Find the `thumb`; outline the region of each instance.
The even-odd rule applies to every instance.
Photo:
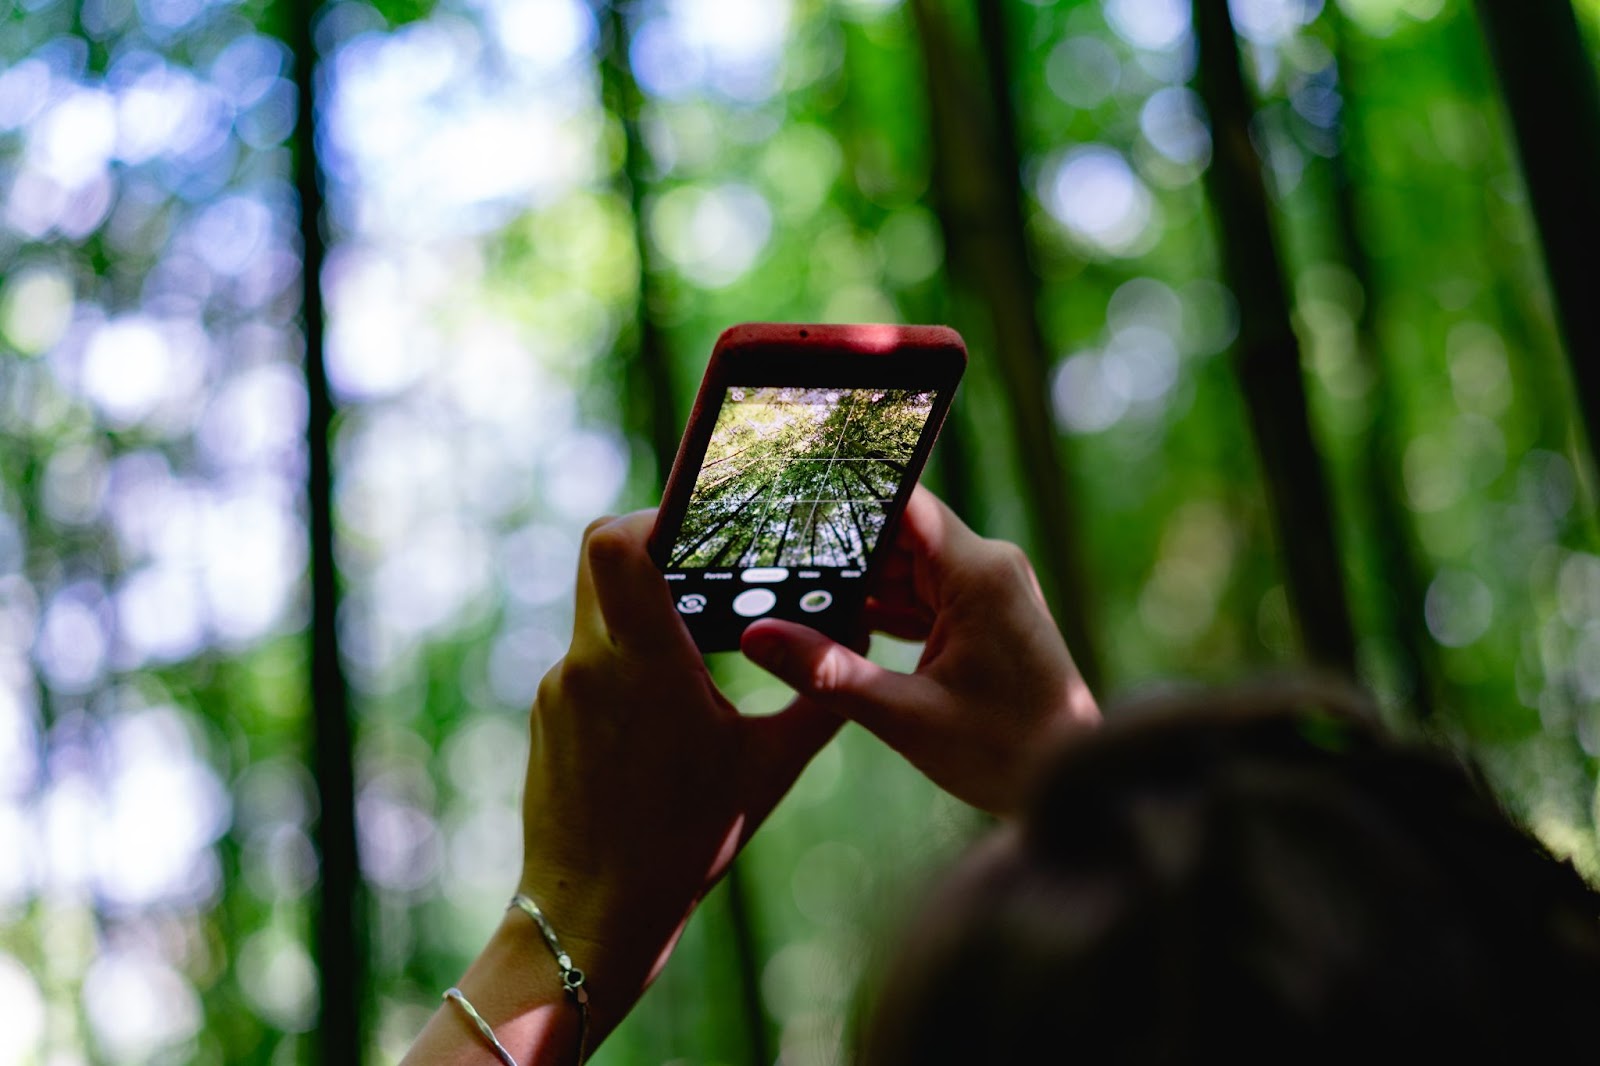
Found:
[[[923,700],[926,679],[885,669],[809,627],[776,619],[765,619],[747,628],[740,643],[744,655],[813,703],[833,713],[856,721],[893,744],[900,724]]]

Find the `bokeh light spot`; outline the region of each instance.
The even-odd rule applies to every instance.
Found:
[[[1462,570],[1446,569],[1440,571],[1429,585],[1425,599],[1425,617],[1429,630],[1440,644],[1450,647],[1462,647],[1474,643],[1487,632],[1493,619],[1494,597],[1487,585],[1474,574]]]
[[[51,348],[62,338],[72,319],[74,298],[72,282],[64,272],[53,267],[33,266],[11,272],[0,289],[0,335],[21,354],[37,355]]]
[[[1091,251],[1118,257],[1134,254],[1145,245],[1155,209],[1151,195],[1120,152],[1102,145],[1086,145],[1068,151],[1046,168],[1041,198],[1050,214],[1065,226],[1069,234]]]
[[[0,952],[0,1002],[6,1003],[5,1024],[0,1026],[0,1062],[19,1063],[35,1061],[45,1029],[46,1015],[45,1003],[39,985],[18,959],[8,953]]]
[[[670,98],[707,88],[738,101],[757,102],[775,92],[791,15],[790,0],[743,0],[735,5],[718,0],[668,0],[661,13],[637,27],[630,57],[637,82],[649,94]]]
[[[665,256],[692,282],[711,289],[726,287],[747,273],[767,244],[772,228],[772,213],[766,200],[749,185],[730,183],[708,187],[682,186],[662,194],[650,212],[650,233]]]
[[[237,964],[240,987],[248,1001],[277,1028],[289,1032],[303,1032],[310,1029],[316,1014],[317,973],[311,960],[300,942],[273,928],[254,933],[241,944]]]
[[[1190,26],[1190,7],[1182,0],[1105,0],[1104,11],[1108,24],[1120,37],[1139,48],[1155,51],[1167,51],[1175,48],[1186,40]]]
[[[110,774],[104,784],[105,810],[95,845],[98,888],[107,901],[130,907],[161,903],[206,903],[221,886],[210,846],[224,833],[231,819],[230,800],[213,770],[194,749],[181,714],[172,708],[157,708],[118,716],[108,726],[107,746]]]
[[[557,512],[574,521],[585,521],[608,510],[622,488],[627,472],[628,457],[625,442],[613,432],[587,430],[572,435],[551,449],[542,466],[542,486],[544,495]]]
[[[103,596],[98,586],[88,582],[79,582],[61,589],[50,600],[40,624],[34,647],[34,655],[46,680],[64,693],[88,692],[102,677],[108,650],[108,638],[103,617]]]
[[[117,125],[114,104],[110,94],[96,90],[78,90],[63,98],[30,128],[28,161],[38,171],[65,188],[81,188],[102,173],[112,156],[116,145]]]
[[[1183,87],[1165,87],[1152,94],[1140,110],[1140,131],[1151,146],[1172,162],[1201,170],[1210,163],[1211,140],[1200,98],[1192,91]]]
[[[202,1014],[199,1000],[191,984],[167,963],[141,950],[113,949],[102,954],[91,964],[83,982],[83,1006],[98,1043],[117,1061],[145,1061],[192,1038],[199,1030]]]
[[[944,245],[937,218],[925,208],[910,207],[893,212],[879,229],[878,239],[883,252],[884,274],[895,284],[904,286],[915,285],[933,276],[944,263]]]
[[[1078,36],[1065,39],[1052,50],[1046,62],[1046,80],[1051,90],[1065,102],[1077,108],[1089,109],[1100,105],[1115,92],[1121,81],[1121,65],[1113,49],[1104,42],[1094,37]]]

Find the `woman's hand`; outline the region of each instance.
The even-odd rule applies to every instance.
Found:
[[[519,889],[538,903],[586,980],[590,1011],[589,1048],[621,1020],[664,963],[693,910],[812,757],[836,732],[840,719],[801,698],[773,717],[744,717],[718,692],[645,546],[655,512],[644,511],[591,524],[583,541],[577,583],[574,636],[568,654],[542,679],[531,715],[531,738],[524,798],[524,860]],[[513,910],[459,986],[521,1062],[569,1062],[576,1051],[575,1010],[563,1000],[556,964],[529,917]],[[487,1062],[487,1045],[449,1003],[433,1019],[409,1058],[417,1062]]]
[[[1099,721],[1098,708],[1054,625],[1027,557],[1013,544],[979,537],[931,493],[919,486],[912,496],[865,613],[871,629],[926,644],[916,671],[908,675],[886,670],[811,629],[781,620],[760,620],[744,631],[743,653],[813,702],[864,725],[956,797],[995,813],[1008,813],[1022,800],[1033,761],[1060,737]]]
[[[658,972],[694,906],[726,870],[737,852],[837,727],[836,718],[801,700],[771,718],[742,717],[717,689],[645,547],[655,512],[643,511],[590,525],[583,543],[577,583],[574,638],[568,653],[543,679],[532,711],[530,752],[524,799],[524,865],[520,889],[538,901],[591,979],[595,1014],[618,1017]]]

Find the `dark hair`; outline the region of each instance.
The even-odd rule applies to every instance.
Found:
[[[1600,896],[1509,820],[1479,779],[1446,751],[1397,742],[1385,734],[1348,689],[1307,682],[1214,694],[1163,697],[1112,716],[1105,728],[1058,753],[1022,822],[997,830],[954,872],[901,949],[867,1032],[864,1060],[871,1066],[1072,1061],[1192,1062],[1225,1055],[1319,1061],[1402,1052],[1483,1057],[1568,1050],[1592,1056],[1600,992]]]

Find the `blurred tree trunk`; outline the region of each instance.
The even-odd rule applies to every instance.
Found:
[[[982,59],[961,43],[939,0],[912,0],[911,6],[921,40],[934,159],[934,188],[952,274],[982,309],[995,363],[1007,399],[1042,587],[1079,666],[1092,687],[1098,687],[1101,664],[1089,616],[1081,537],[1068,495],[1067,467],[1049,403],[1052,359],[1038,316],[1039,283],[1030,259],[1022,202],[1020,166],[1002,5],[978,0]],[[982,87],[974,84],[975,69],[987,71]]]
[[[1419,722],[1432,721],[1439,703],[1437,688],[1443,681],[1435,646],[1424,613],[1427,582],[1420,562],[1421,550],[1406,506],[1401,478],[1403,445],[1396,412],[1396,391],[1378,331],[1379,307],[1382,294],[1362,232],[1362,212],[1353,169],[1369,171],[1365,141],[1356,121],[1357,77],[1349,47],[1349,27],[1336,4],[1327,9],[1341,101],[1337,131],[1337,150],[1330,159],[1331,203],[1338,254],[1356,282],[1362,297],[1355,324],[1355,360],[1369,374],[1369,423],[1361,451],[1362,500],[1366,508],[1380,569],[1378,587],[1389,590],[1393,630],[1404,670],[1411,674],[1410,706]]]
[[[1600,439],[1600,300],[1596,299],[1594,252],[1600,241],[1600,84],[1569,0],[1529,0],[1513,5],[1500,0],[1478,0],[1477,11],[1500,81],[1542,246],[1558,324],[1565,343],[1592,453]]]
[[[598,0],[597,19],[604,37],[599,54],[603,106],[624,130],[624,152],[618,178],[630,206],[638,274],[637,297],[631,331],[619,337],[613,355],[630,431],[642,433],[652,449],[656,494],[664,487],[675,459],[684,418],[678,407],[671,355],[656,316],[663,296],[657,289],[645,214],[648,160],[640,127],[644,101],[630,64],[632,3],[628,0]],[[742,1015],[746,1030],[748,1061],[754,1066],[766,1066],[771,1060],[769,1035],[760,993],[760,969],[749,890],[742,870],[743,860],[735,859],[724,878],[723,891],[740,986]]]
[[[864,151],[888,116],[872,113],[857,88],[875,57],[862,54],[867,46],[858,23],[846,22],[839,27],[843,40],[844,94],[838,107],[836,124],[844,162],[846,193],[842,199],[858,234],[878,234],[889,212],[864,195],[859,182],[865,164]],[[986,528],[986,515],[974,489],[966,390],[958,390],[930,459],[927,477],[953,511],[977,529]],[[938,273],[929,280],[907,285],[885,278],[885,289],[906,323],[941,323],[949,320],[948,279],[948,257],[943,257]],[[909,198],[915,195],[914,189],[896,190]]]
[[[320,278],[324,260],[322,174],[315,147],[316,56],[311,31],[317,0],[294,0],[287,23],[299,106],[293,144],[302,255],[302,314],[305,343],[304,373],[308,399],[307,447],[311,609],[312,766],[318,794],[318,815],[312,834],[321,872],[314,921],[313,955],[318,968],[319,1016],[316,1031],[316,1058],[329,1066],[352,1066],[364,1060],[366,987],[368,964],[365,892],[358,861],[355,809],[354,747],[348,682],[344,672],[337,625],[340,591],[334,547],[331,446],[335,410],[324,362],[324,328]]]
[[[1554,336],[1544,328],[1547,305],[1544,301],[1542,261],[1535,259],[1532,272],[1522,267],[1529,262],[1522,247],[1495,218],[1495,183],[1502,175],[1493,163],[1481,171],[1474,213],[1465,219],[1490,265],[1492,304],[1506,341],[1513,390],[1536,415],[1538,445],[1567,456],[1578,472],[1582,498],[1576,514],[1569,515],[1564,533],[1592,549],[1595,542],[1593,484],[1587,473],[1591,461],[1580,409],[1574,412],[1573,364],[1565,356],[1558,325]],[[1501,106],[1500,96],[1485,77],[1485,65],[1492,65],[1481,28],[1468,9],[1443,22],[1448,47],[1442,49],[1453,84],[1474,107],[1487,111]]]
[[[633,241],[638,269],[637,297],[631,322],[616,341],[614,353],[629,431],[643,434],[652,451],[658,491],[665,484],[675,457],[682,425],[671,358],[656,318],[656,308],[663,295],[657,291],[657,273],[646,228],[644,202],[648,181],[645,170],[648,161],[640,129],[642,97],[629,62],[628,0],[602,0],[598,13],[603,40],[599,53],[603,105],[620,125],[624,136],[624,151],[618,176],[618,192],[627,199],[633,222]]]
[[[1283,560],[1288,598],[1299,625],[1305,650],[1311,661],[1353,676],[1356,662],[1355,641],[1326,478],[1312,437],[1298,342],[1291,326],[1290,308],[1274,235],[1261,162],[1251,138],[1252,109],[1245,86],[1227,0],[1194,0],[1194,21],[1199,47],[1198,87],[1210,114],[1215,152],[1205,179],[1215,218],[1225,278],[1239,304],[1240,332],[1234,350],[1235,363],[1260,457]]]

